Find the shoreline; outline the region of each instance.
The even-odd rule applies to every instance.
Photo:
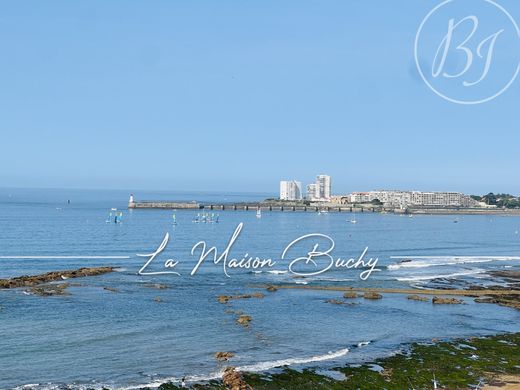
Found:
[[[440,341],[432,338],[431,342],[416,342],[402,345],[397,352],[387,357],[371,360],[358,364],[347,364],[322,371],[319,366],[301,369],[284,366],[260,372],[241,372],[232,366],[224,367],[222,379],[190,383],[186,388],[204,390],[221,390],[225,388],[240,390],[277,390],[281,389],[292,390],[308,389],[327,390],[373,390],[414,388],[419,389],[433,389],[435,380],[436,388],[451,389],[474,388],[478,385],[480,390],[509,390],[518,389],[520,385],[520,355],[516,352],[520,346],[520,333],[504,333],[491,336],[458,338]],[[157,389],[162,390],[177,390],[183,388],[177,386],[178,382],[163,382]],[[150,388],[144,385],[135,387],[142,390]]]

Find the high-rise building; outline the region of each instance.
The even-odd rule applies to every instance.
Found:
[[[315,183],[310,183],[312,184],[307,185],[307,194],[306,199],[313,201],[324,201],[328,202],[331,201],[331,177],[327,175],[318,175]]]
[[[280,181],[280,200],[302,200],[302,191],[301,186],[302,188],[301,182],[294,180],[290,181]]]
[[[317,184],[313,183],[307,185],[307,190],[306,199],[312,201],[319,199],[318,194],[318,188]]]
[[[316,180],[316,184],[318,188],[318,198],[321,200],[329,201],[331,197],[331,177],[327,175],[318,175]]]

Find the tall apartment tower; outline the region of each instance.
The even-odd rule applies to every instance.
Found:
[[[331,196],[331,177],[327,175],[318,175],[316,180],[316,184],[318,188],[318,194],[317,198],[325,200],[330,200]]]
[[[290,181],[280,181],[280,200],[302,200],[302,191],[301,186],[302,188],[301,182],[294,180]]]
[[[312,201],[319,199],[318,192],[318,188],[317,184],[313,183],[307,185],[306,199]]]

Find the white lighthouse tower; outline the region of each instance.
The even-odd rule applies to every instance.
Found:
[[[133,207],[135,203],[134,199],[134,195],[132,194],[130,194],[129,203],[129,207]]]

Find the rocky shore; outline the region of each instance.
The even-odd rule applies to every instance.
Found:
[[[339,286],[320,286],[298,285],[276,285],[275,289],[295,289],[316,290],[344,292],[343,297],[351,299],[352,298],[363,297],[366,299],[381,299],[384,294],[401,294],[406,295],[409,300],[421,301],[426,302],[431,301],[425,296],[432,296],[431,302],[434,304],[460,304],[464,302],[459,299],[449,297],[447,298],[442,296],[460,296],[474,298],[475,302],[480,303],[492,303],[520,310],[520,289],[508,286],[493,286],[485,288],[474,286],[470,289],[422,289],[382,288],[362,288]],[[267,288],[264,286],[254,286],[256,287]],[[511,273],[507,275],[511,278]],[[272,288],[273,286],[266,287]]]
[[[474,389],[478,385],[482,390],[503,389],[518,389],[520,384],[520,333],[499,335],[490,337],[459,339],[451,341],[434,341],[427,343],[416,343],[402,347],[401,351],[395,355],[359,365],[349,365],[332,369],[333,376],[325,375],[312,369],[296,370],[286,367],[273,373],[238,373],[234,367],[225,368],[223,380],[214,380],[207,383],[192,384],[189,388],[203,390],[244,389],[267,390],[298,390],[305,389],[328,390],[376,390],[433,389],[434,377],[438,389]],[[176,390],[180,388],[172,383],[165,383],[158,388],[162,390]]]
[[[24,287],[32,287],[47,283],[75,278],[100,275],[114,271],[114,267],[93,267],[89,268],[82,268],[75,270],[54,271],[43,274],[30,276],[28,275],[5,279],[0,279],[0,289],[8,289]]]

